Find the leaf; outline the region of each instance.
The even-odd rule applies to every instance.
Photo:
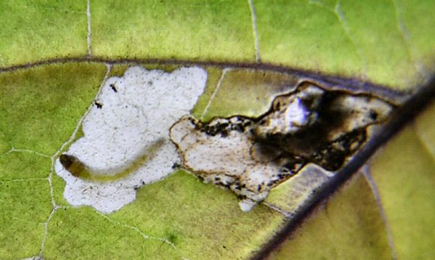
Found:
[[[122,76],[128,65],[139,63],[149,69],[161,68],[169,71],[183,65],[200,65],[207,69],[209,76],[206,91],[192,113],[207,120],[214,116],[227,116],[234,113],[255,114],[267,107],[271,95],[284,86],[294,84],[294,76],[336,83],[366,90],[374,90],[368,82],[410,92],[423,83],[432,72],[435,47],[434,24],[430,11],[435,7],[433,1],[367,1],[356,3],[352,1],[188,1],[181,3],[177,1],[104,1],[60,2],[52,0],[24,1],[0,2],[0,16],[4,24],[0,33],[0,208],[0,258],[11,259],[39,256],[46,258],[138,258],[241,259],[250,257],[266,245],[288,220],[286,216],[270,207],[279,200],[282,207],[295,205],[284,199],[289,182],[278,187],[267,203],[259,206],[250,213],[242,213],[237,207],[237,199],[230,193],[202,183],[188,173],[180,171],[163,180],[140,189],[135,202],[113,214],[105,215],[87,207],[70,207],[63,197],[64,183],[53,171],[52,166],[61,148],[76,129],[76,139],[82,134],[77,124],[93,100],[107,71],[104,65],[129,60],[129,64],[112,65],[109,76]],[[301,226],[277,252],[276,257],[334,257],[389,258],[395,254],[400,258],[429,258],[434,244],[433,164],[434,148],[432,109],[403,131],[370,161],[369,171],[374,182],[368,182],[358,175],[346,186],[341,189]],[[230,72],[216,93],[224,69],[238,66],[259,69],[253,72]],[[274,70],[273,75],[260,76],[263,71]],[[373,192],[374,183],[379,193]],[[382,94],[393,95],[384,90]]]

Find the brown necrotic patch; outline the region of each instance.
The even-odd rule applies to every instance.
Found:
[[[251,138],[257,142],[271,146],[282,152],[284,157],[298,158],[308,162],[315,163],[329,171],[336,171],[340,169],[348,158],[357,151],[367,139],[367,127],[383,122],[391,111],[393,106],[387,102],[365,94],[352,95],[351,93],[343,91],[327,91],[311,83],[305,82],[300,85],[295,92],[276,97],[271,108],[265,115],[253,120],[255,125],[251,130]],[[298,108],[293,104],[298,103]],[[292,105],[293,111],[289,110]]]
[[[229,189],[236,193],[241,199],[258,202],[266,198],[270,189],[295,175],[308,163],[313,163],[328,171],[334,172],[340,170],[353,155],[362,147],[369,137],[369,128],[385,121],[395,106],[388,102],[368,94],[356,94],[341,90],[327,90],[316,84],[309,82],[303,82],[293,91],[275,97],[268,112],[258,117],[235,116],[226,118],[215,118],[206,124],[192,117],[183,118],[171,128],[171,138],[178,148],[183,159],[182,166],[199,176],[204,180]]]

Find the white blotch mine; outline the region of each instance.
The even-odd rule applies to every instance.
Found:
[[[115,211],[134,200],[136,195],[135,189],[145,184],[159,180],[171,173],[173,164],[180,159],[175,147],[169,139],[169,128],[183,116],[188,115],[200,96],[204,92],[207,76],[206,71],[200,68],[182,68],[169,73],[159,70],[149,71],[137,66],[128,69],[123,77],[112,77],[105,82],[100,95],[84,120],[82,125],[84,136],[73,143],[65,154],[74,157],[82,163],[88,171],[97,176],[114,176],[133,168],[133,172],[122,178],[106,182],[98,182],[82,179],[71,174],[58,159],[55,164],[56,173],[66,181],[64,196],[71,205],[90,205],[99,211],[107,213]],[[145,162],[136,167],[136,163],[148,153],[152,153]]]

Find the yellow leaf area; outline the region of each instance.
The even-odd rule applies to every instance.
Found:
[[[393,237],[399,259],[429,259],[435,257],[435,188],[435,155],[434,151],[435,143],[435,105],[433,104],[410,126],[402,131],[396,138],[391,141],[373,162],[372,167],[373,180],[377,183],[381,199],[390,224]]]
[[[435,188],[435,162],[434,157],[435,137],[434,124],[435,103],[433,104],[408,127],[403,130],[389,142],[374,158],[366,169],[369,178],[362,173],[358,173],[347,185],[335,193],[326,204],[322,206],[295,231],[269,258],[274,259],[430,259],[434,258],[435,236]]]
[[[435,1],[375,0],[356,1],[347,0],[333,1],[327,0],[217,1],[144,1],[140,0],[124,1],[71,1],[41,0],[33,1],[9,0],[0,2],[0,18],[3,22],[0,34],[0,68],[50,59],[76,57],[95,59],[149,59],[236,63],[265,63],[366,80],[402,89],[417,85],[433,70],[433,58],[435,54],[435,25],[430,11],[435,9]]]

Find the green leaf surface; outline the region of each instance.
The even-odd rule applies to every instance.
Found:
[[[68,139],[72,131],[90,104],[98,89],[106,69],[104,65],[98,64],[56,64],[51,66],[46,66],[0,74],[0,97],[2,108],[0,112],[0,130],[3,136],[2,140],[9,148],[26,149],[51,156],[59,149],[63,142]]]
[[[240,1],[157,1],[147,1],[135,0],[126,2],[120,1],[93,1],[91,5],[92,11],[93,38],[92,46],[93,54],[99,57],[118,58],[188,59],[193,60],[246,61],[254,61],[255,55],[251,25],[250,13],[246,2]]]
[[[76,56],[85,56],[87,49],[87,45],[86,41],[87,33],[87,29],[86,2],[74,1],[40,0],[34,1],[18,0],[20,1],[7,0],[0,3],[0,19],[2,22],[2,28],[0,32],[0,66],[3,67],[56,58]]]
[[[0,222],[1,226],[0,239],[1,243],[0,254],[3,259],[12,259],[23,258],[33,256],[38,254],[40,249],[40,243],[35,241],[41,241],[44,234],[44,225],[46,224],[47,218],[52,210],[52,206],[50,202],[50,188],[46,179],[32,179],[28,180],[24,179],[15,179],[11,181],[0,181],[0,195],[1,211]]]

